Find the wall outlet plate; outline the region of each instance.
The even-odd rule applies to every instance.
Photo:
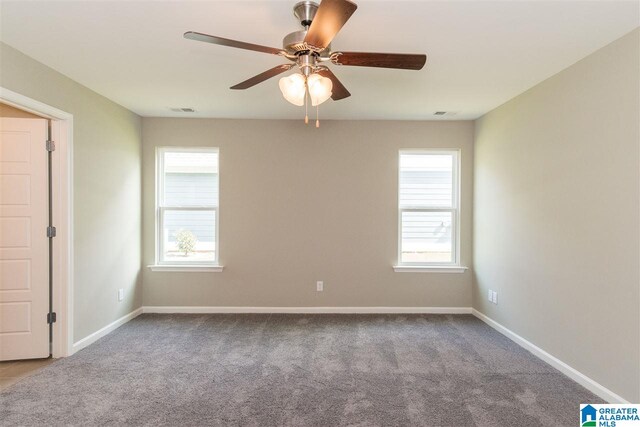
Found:
[[[323,281],[317,281],[316,286],[316,290],[319,292],[323,291]]]
[[[492,301],[494,304],[498,304],[498,293],[495,291],[494,290],[492,297]]]
[[[489,289],[488,292],[488,299],[491,303],[493,300],[493,291]]]
[[[120,288],[119,290],[118,288],[118,301],[123,301],[124,297],[124,289]]]

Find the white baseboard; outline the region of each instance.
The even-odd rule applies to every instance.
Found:
[[[253,313],[361,313],[407,313],[458,314],[471,314],[471,307],[257,307],[235,306],[145,306],[142,308],[144,313]]]
[[[565,375],[609,403],[616,403],[629,404],[630,402],[583,374],[537,346],[480,312],[472,308],[472,314],[525,349],[527,350]]]
[[[109,324],[97,331],[84,338],[73,344],[72,351],[71,355],[88,346],[108,334],[122,325],[133,319],[143,313],[143,308],[141,307],[137,309]]]

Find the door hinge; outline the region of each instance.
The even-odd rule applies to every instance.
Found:
[[[50,226],[48,226],[47,229],[47,237],[50,238],[56,237],[56,227]]]
[[[47,324],[52,324],[56,322],[56,313],[54,312],[50,312],[52,313],[47,313]]]
[[[46,150],[50,152],[56,151],[55,150],[55,141],[51,140],[47,140],[46,143]]]

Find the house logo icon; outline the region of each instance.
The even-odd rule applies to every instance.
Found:
[[[581,405],[580,414],[581,412],[581,421],[580,426],[585,427],[596,426],[597,424],[596,420],[597,412],[596,408],[588,404],[586,405]]]

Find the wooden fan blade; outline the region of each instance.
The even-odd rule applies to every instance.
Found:
[[[335,101],[343,99],[351,96],[350,92],[346,88],[339,80],[332,71],[327,68],[316,71],[318,72],[316,73],[322,76],[331,80],[333,85],[331,98]]]
[[[277,75],[287,71],[292,68],[294,64],[284,64],[275,67],[257,75],[236,85],[231,87],[230,89],[239,90],[243,90],[251,87],[256,85]]]
[[[336,35],[351,16],[357,8],[356,4],[348,0],[322,0],[305,38],[304,42],[316,49],[322,50],[328,46]]]
[[[422,54],[404,54],[382,53],[348,52],[337,52],[331,54],[331,61],[337,65],[375,67],[399,69],[418,70],[422,69],[426,62],[426,55]]]
[[[188,39],[225,46],[272,54],[276,55],[280,55],[284,52],[280,49],[238,41],[191,31],[184,33],[184,38]]]

